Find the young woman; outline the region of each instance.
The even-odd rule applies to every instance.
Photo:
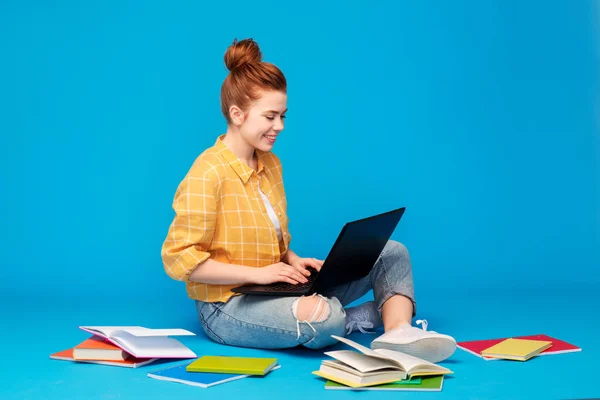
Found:
[[[331,335],[343,336],[353,331],[384,326],[385,333],[372,342],[371,348],[387,348],[402,351],[436,363],[452,355],[457,344],[452,337],[425,330],[427,321],[418,321],[424,329],[410,326],[416,309],[410,259],[406,248],[399,242],[389,241],[368,276],[317,295],[298,297],[281,297],[233,294],[229,289],[242,284],[268,284],[276,282],[301,283],[310,275],[308,268],[320,269],[323,260],[301,257],[290,249],[291,236],[288,230],[287,204],[280,160],[271,150],[283,129],[287,110],[286,79],[275,65],[264,62],[258,44],[251,39],[233,42],[225,53],[225,64],[230,71],[221,88],[221,109],[227,122],[227,132],[216,139],[216,143],[198,157],[176,191],[173,207],[176,214],[163,245],[162,254],[165,270],[170,277],[186,283],[188,295],[196,301],[197,312],[204,331],[214,341],[229,345],[262,348],[286,348],[301,345],[315,350],[336,343]],[[373,289],[375,301],[344,310],[347,305]]]

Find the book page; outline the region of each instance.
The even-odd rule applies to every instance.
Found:
[[[80,328],[91,333],[98,334],[100,336],[111,337],[115,331],[123,331],[138,337],[157,336],[192,336],[196,334],[183,329],[152,329],[139,326],[82,326]]]
[[[190,358],[197,357],[195,353],[182,343],[174,339],[162,336],[146,336],[138,337],[124,331],[113,331],[111,339],[116,345],[122,348],[129,353],[139,358]]]
[[[404,379],[407,374],[403,371],[398,368],[399,367],[380,369],[375,371],[369,372],[361,372],[346,364],[340,361],[336,360],[322,360],[321,366],[326,366],[335,369],[341,370],[359,376],[364,377],[379,376],[385,373],[394,373],[399,374],[400,378],[397,379]]]
[[[378,358],[373,357],[350,350],[341,350],[326,352],[324,354],[329,356],[346,364],[363,373],[393,368],[396,370],[403,370],[395,363],[378,357]]]
[[[370,349],[355,342],[349,339],[333,335],[330,335],[334,338],[354,348],[364,354],[368,356],[375,357],[381,359],[388,360],[389,362],[389,358],[384,355],[380,354],[375,351]]]
[[[111,336],[114,331],[121,330],[129,331],[131,330],[135,331],[147,329],[140,326],[80,326],[79,328],[90,333],[107,338]]]
[[[138,337],[156,336],[160,336],[164,337],[169,336],[195,336],[195,333],[182,329],[154,329],[139,327],[124,327],[119,330],[121,330]]]
[[[401,352],[385,349],[377,349],[375,351],[385,357],[395,361],[399,364],[410,374],[417,372],[432,371],[446,373],[452,372],[446,368],[427,361]]]

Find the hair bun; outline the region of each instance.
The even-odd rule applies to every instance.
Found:
[[[249,38],[238,42],[236,38],[230,47],[227,50],[224,57],[225,63],[228,70],[231,71],[245,64],[259,63],[262,59],[262,54],[258,44],[253,39]]]

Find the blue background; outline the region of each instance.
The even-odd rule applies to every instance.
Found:
[[[47,355],[85,339],[77,324],[137,324],[155,327],[184,327],[198,332],[189,347],[239,354],[262,352],[216,346],[202,334],[182,284],[169,279],[163,270],[159,252],[173,215],[171,203],[176,187],[196,157],[227,129],[220,110],[219,91],[227,72],[222,57],[233,38],[253,37],[260,44],[265,60],[280,66],[288,80],[289,111],[286,126],[274,149],[283,161],[294,250],[304,256],[325,258],[343,223],[405,205],[408,210],[392,238],[405,242],[411,253],[420,310],[433,327],[463,340],[545,332],[585,347],[583,353],[535,360],[521,365],[498,363],[491,368],[527,368],[542,379],[556,375],[569,359],[573,368],[592,361],[597,348],[591,335],[597,332],[600,253],[599,33],[597,1],[555,2],[530,1],[310,2],[160,2],[156,1],[44,2],[3,0],[0,4],[0,229],[2,318],[12,327],[0,335],[30,350],[11,368],[15,387],[0,389],[10,398],[39,398],[40,393],[77,398],[75,385],[98,385],[88,396],[132,396],[140,390],[197,396],[200,389],[146,380],[143,372],[47,361]],[[437,396],[514,397],[516,393],[497,374],[481,375],[481,360],[457,353],[456,375]],[[308,374],[298,375],[283,367],[278,374],[322,393],[322,383]],[[316,369],[320,354],[289,351],[289,362]],[[44,360],[54,372],[37,380],[27,373],[27,362]],[[599,393],[590,381],[561,392],[561,397]],[[241,381],[213,389],[228,392],[251,384]],[[93,379],[84,371],[98,371],[112,378]],[[37,341],[43,331],[48,341]]]

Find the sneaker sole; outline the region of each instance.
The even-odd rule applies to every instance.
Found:
[[[451,356],[456,351],[456,343],[452,340],[441,337],[434,337],[430,338],[422,338],[409,343],[397,344],[373,341],[370,348],[375,349],[385,349],[397,351],[405,353],[425,360],[434,363],[442,361]]]

